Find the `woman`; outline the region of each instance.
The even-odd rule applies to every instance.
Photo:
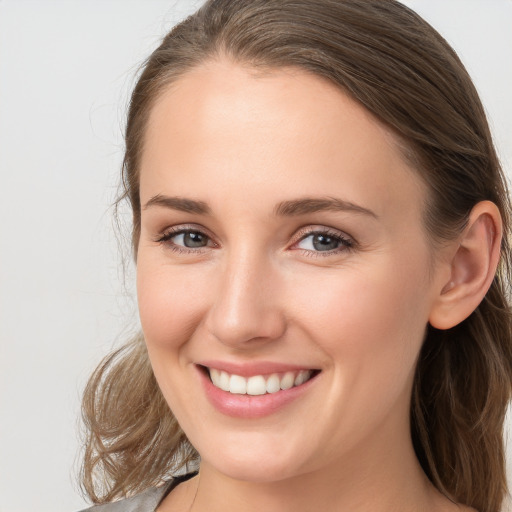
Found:
[[[512,372],[509,311],[506,299],[509,276],[509,198],[481,104],[467,72],[447,43],[423,20],[395,0],[213,0],[172,30],[146,63],[131,98],[123,173],[125,192],[133,210],[133,248],[137,266],[138,299],[143,335],[107,358],[91,378],[84,397],[84,416],[88,431],[83,477],[85,490],[96,504],[136,495],[98,508],[107,511],[313,511],[499,511],[506,492],[502,431]]]

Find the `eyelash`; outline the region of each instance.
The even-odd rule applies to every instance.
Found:
[[[339,232],[327,228],[319,229],[303,228],[297,233],[298,239],[293,245],[295,245],[311,236],[319,235],[323,235],[333,239],[339,243],[339,247],[326,251],[316,251],[305,249],[296,249],[306,256],[309,257],[327,257],[347,251],[351,251],[355,249],[355,241]]]
[[[355,249],[356,245],[355,241],[348,237],[343,236],[340,232],[331,230],[326,228],[322,229],[316,229],[304,228],[299,231],[297,235],[299,238],[293,245],[297,244],[311,236],[318,235],[324,235],[336,241],[341,245],[335,249],[324,251],[314,251],[306,249],[295,249],[308,257],[327,257],[345,251],[351,251]],[[155,240],[155,242],[166,245],[171,250],[178,253],[193,254],[202,254],[207,247],[195,248],[187,248],[170,242],[171,239],[181,234],[194,233],[198,233],[210,240],[212,239],[205,232],[193,227],[179,227],[177,228],[171,228]]]
[[[169,241],[176,236],[181,234],[192,233],[198,233],[204,236],[209,240],[212,239],[208,235],[199,229],[191,227],[181,227],[177,228],[171,228],[164,232],[160,237],[154,241],[158,243],[164,244],[171,250],[178,253],[183,253],[188,254],[192,253],[199,254],[203,253],[207,247],[197,248],[198,249],[186,248],[175,244]]]

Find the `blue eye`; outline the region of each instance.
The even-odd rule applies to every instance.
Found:
[[[305,230],[298,235],[303,237],[295,244],[295,248],[303,251],[306,256],[329,256],[344,251],[352,249],[355,245],[352,239],[344,237],[341,233],[328,230],[311,230],[311,227],[309,231]],[[176,252],[191,253],[199,253],[204,248],[217,246],[209,236],[203,232],[196,229],[187,228],[170,229],[155,241],[163,244],[168,248]]]
[[[180,228],[182,229],[172,229],[168,231],[155,241],[164,244],[165,246],[174,251],[181,252],[199,252],[200,249],[214,245],[211,241],[210,237],[204,233],[196,229]]]
[[[296,245],[297,248],[308,252],[325,253],[336,253],[353,247],[353,242],[337,233],[333,233],[329,231],[313,231],[308,234],[299,240]]]
[[[202,233],[197,231],[188,231],[182,231],[172,235],[168,240],[172,240],[175,245],[183,246],[187,248],[199,248],[207,246],[208,242],[208,237]]]

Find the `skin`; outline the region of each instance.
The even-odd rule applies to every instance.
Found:
[[[471,509],[451,503],[430,485],[415,456],[409,433],[409,404],[415,366],[428,321],[456,324],[478,304],[492,278],[500,216],[489,202],[475,212],[463,237],[434,255],[421,219],[427,192],[418,174],[407,165],[391,133],[372,116],[330,83],[303,71],[290,69],[261,73],[222,58],[193,69],[173,84],[156,102],[148,123],[141,166],[141,232],[137,258],[138,299],[142,326],[155,376],[171,409],[201,457],[200,476],[178,486],[159,507],[159,512],[172,511],[240,511],[446,511]],[[232,362],[277,361],[322,370],[302,397],[270,415],[254,419],[227,417],[215,409],[206,398],[194,366],[205,358]],[[338,198],[371,212],[330,210],[290,216],[274,215],[277,203],[306,198]],[[209,214],[180,211],[161,204],[145,205],[157,196],[181,197],[208,204]],[[351,242],[327,253],[314,247],[312,231],[327,231]],[[203,232],[206,246],[186,249],[182,235],[161,239],[172,228]],[[470,239],[478,250],[466,249]]]

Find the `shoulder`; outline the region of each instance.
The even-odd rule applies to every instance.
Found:
[[[178,476],[160,486],[150,488],[143,492],[132,497],[123,499],[119,501],[97,505],[85,509],[79,512],[154,512],[163,499],[180,483],[191,478],[197,474],[197,472],[193,472],[184,475]]]
[[[82,510],[81,512],[154,512],[156,508],[168,490],[172,483],[163,484],[163,486],[151,488],[138,495],[115,502],[98,505]]]

